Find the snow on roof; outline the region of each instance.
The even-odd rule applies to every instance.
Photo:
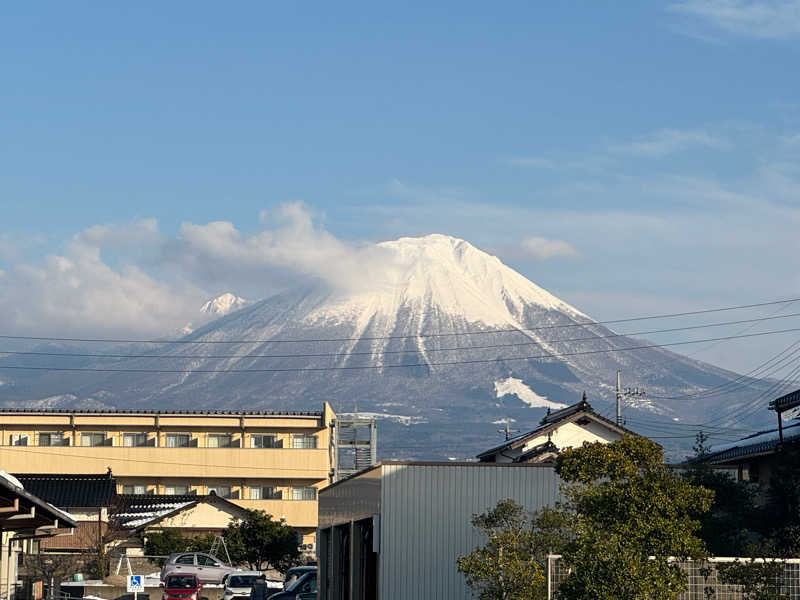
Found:
[[[158,504],[158,509],[136,511],[135,508],[151,508],[151,506],[145,505],[132,505],[128,508],[135,510],[131,512],[118,513],[113,516],[118,519],[127,527],[135,528],[162,517],[172,512],[186,507],[194,502],[177,502],[175,503]]]
[[[709,454],[718,454],[736,448],[743,448],[769,442],[777,442],[779,439],[779,433],[778,429],[774,429],[758,433],[754,435],[732,442],[712,446],[709,450]],[[800,437],[800,423],[783,427],[783,434],[784,440]]]
[[[2,478],[15,487],[20,488],[18,489],[24,490],[24,487],[20,481],[15,477],[6,471],[1,469],[0,470],[0,478]]]

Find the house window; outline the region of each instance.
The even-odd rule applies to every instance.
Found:
[[[81,433],[80,445],[84,447],[91,446],[104,446],[106,443],[106,435],[103,433]]]
[[[69,438],[64,437],[64,432],[43,432],[39,434],[39,446],[69,446]]]
[[[28,446],[29,436],[25,434],[11,434],[10,439],[10,445],[15,446]]]
[[[212,448],[230,448],[232,445],[232,434],[210,434],[207,438],[207,447]]]
[[[277,438],[276,434],[256,434],[251,436],[251,448],[283,448],[283,441]]]
[[[171,484],[165,486],[165,495],[186,495],[189,493],[189,489],[188,485],[182,484]]]
[[[250,500],[282,499],[282,492],[273,486],[250,486]]]
[[[292,500],[316,500],[316,488],[309,486],[307,487],[296,487],[292,489]]]
[[[313,449],[317,448],[317,440],[316,436],[308,434],[298,434],[292,436],[292,448],[309,449]]]
[[[208,494],[214,493],[218,496],[224,498],[232,498],[232,493],[231,486],[227,485],[209,485],[208,488]]]
[[[190,443],[190,434],[167,434],[165,437],[166,447],[172,448],[179,447],[188,447]]]
[[[123,447],[139,447],[147,445],[147,433],[124,433],[123,436]]]
[[[122,484],[122,494],[128,494],[143,495],[147,494],[147,486],[143,484]]]

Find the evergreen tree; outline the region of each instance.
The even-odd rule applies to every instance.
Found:
[[[626,436],[621,441],[610,444],[595,443],[564,451],[557,460],[556,470],[565,483],[563,490],[574,513],[575,537],[563,551],[563,560],[571,570],[558,592],[566,600],[592,598],[598,600],[673,600],[686,586],[686,577],[673,559],[703,559],[708,555],[704,543],[698,536],[700,525],[696,518],[710,507],[714,493],[674,475],[664,465],[661,447],[646,438]]]

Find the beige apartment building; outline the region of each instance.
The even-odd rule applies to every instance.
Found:
[[[326,402],[320,412],[270,412],[119,410],[52,410],[0,409],[0,467],[13,474],[98,473],[111,469],[117,481],[117,493],[124,494],[204,495],[212,492],[243,507],[263,510],[310,536],[317,526],[317,491],[333,480],[336,462],[332,433],[335,414]]]

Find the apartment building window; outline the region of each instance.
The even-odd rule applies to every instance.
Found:
[[[282,492],[273,486],[250,486],[250,500],[282,499]]]
[[[214,448],[228,448],[232,447],[233,440],[231,434],[210,434],[207,438],[207,447]]]
[[[84,447],[91,446],[102,446],[106,445],[106,433],[100,433],[92,432],[90,433],[81,433],[80,445]]]
[[[10,445],[15,446],[28,446],[29,440],[29,436],[25,434],[11,434],[10,439]]]
[[[141,447],[147,445],[147,433],[124,433],[123,436],[123,447]]]
[[[172,448],[179,447],[188,447],[190,444],[190,434],[167,434],[165,437],[166,447]]]
[[[307,434],[298,434],[292,436],[292,448],[309,449],[313,449],[317,448],[317,440],[316,436]]]
[[[127,494],[144,495],[148,493],[147,490],[147,486],[143,484],[122,484],[122,493]]]
[[[250,448],[283,448],[283,441],[279,439],[275,434],[255,434],[251,436],[251,441]]]
[[[189,494],[189,486],[184,484],[171,484],[165,486],[165,495],[185,495]]]
[[[39,446],[69,446],[69,438],[64,436],[64,432],[41,432],[39,435]]]
[[[218,496],[224,498],[231,498],[232,494],[231,487],[224,485],[212,485],[208,487],[208,494],[214,493]]]
[[[292,489],[292,500],[316,500],[316,488],[309,486],[307,487],[296,487]]]

